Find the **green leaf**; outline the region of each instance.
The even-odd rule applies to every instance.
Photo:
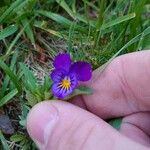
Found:
[[[18,143],[21,148],[21,150],[27,150],[31,149],[32,150],[36,150],[37,149],[34,144],[33,141],[29,138],[30,137],[25,134],[19,133],[16,134],[12,136],[10,137],[12,138],[10,138],[12,142]]]
[[[83,86],[81,86],[76,89],[74,90],[76,91],[72,92],[74,93],[69,96],[64,99],[67,100],[68,100],[74,97],[74,96],[81,95],[88,95],[93,94],[93,89],[92,89],[89,87]]]
[[[22,108],[22,112],[20,116],[19,114],[19,120],[20,118],[19,124],[24,128],[26,128],[26,122],[27,124],[26,120],[27,122],[27,116],[30,110],[29,106],[28,106],[25,104],[23,104]]]
[[[16,95],[17,95],[18,91],[19,90],[15,89],[13,90],[6,95],[1,99],[0,100],[0,107],[7,103]]]
[[[11,141],[17,143],[15,142],[19,142],[25,139],[24,135],[23,135],[19,133],[12,135],[10,139]]]
[[[10,25],[12,26],[9,26],[0,31],[0,40],[1,40],[15,33],[18,29],[19,28],[15,25]]]
[[[38,103],[38,99],[34,96],[36,95],[33,95],[30,91],[26,91],[26,99],[27,99],[30,106],[33,106]]]
[[[18,121],[20,122],[19,123],[22,127],[26,127],[27,122],[27,118],[23,120]]]
[[[22,91],[22,87],[19,81],[18,82],[18,77],[14,74],[6,64],[0,59],[0,68],[2,68],[5,73],[9,76],[16,87],[19,93],[23,92]]]
[[[77,91],[79,95],[80,93],[83,94],[93,94],[93,89],[92,89],[89,87],[83,86],[78,87],[75,91]]]
[[[108,123],[113,127],[118,130],[120,129],[122,122],[122,118],[117,118],[110,120]]]
[[[0,98],[2,98],[7,90],[8,89],[9,89],[8,85],[9,85],[10,80],[9,76],[6,75],[5,77],[2,85],[0,94]],[[15,68],[15,65],[17,61],[18,53],[19,52],[15,52],[13,56],[12,57],[10,65],[10,69],[15,73],[15,70],[14,72]]]
[[[3,147],[3,150],[10,150],[6,140],[1,131],[0,132],[0,140]]]
[[[51,95],[50,91],[45,91],[44,94],[44,99],[42,100],[48,100],[52,98],[52,93]]]
[[[51,87],[53,82],[52,81],[49,76],[45,76],[43,87],[45,91],[49,91]]]
[[[33,72],[30,70],[29,69],[25,64],[21,63],[20,62],[20,67],[23,72],[25,77],[25,82],[24,83],[29,89],[30,87],[30,89],[32,92],[36,90],[37,88],[37,81],[34,75],[33,76]]]

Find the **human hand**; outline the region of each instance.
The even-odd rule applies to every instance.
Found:
[[[143,51],[122,56],[115,59],[105,70],[102,74],[99,73],[99,69],[94,72],[92,81],[87,84],[94,89],[94,94],[92,95],[76,97],[72,100],[72,104],[62,101],[48,101],[42,102],[33,107],[27,119],[27,128],[30,135],[37,145],[42,150],[112,150],[146,150],[150,149],[150,51]],[[103,120],[107,119],[114,118],[117,117],[123,117],[122,123],[119,132],[112,127]]]

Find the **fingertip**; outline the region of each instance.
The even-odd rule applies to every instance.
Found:
[[[56,107],[53,105],[52,105],[50,101],[46,101],[44,102],[39,103],[32,108],[29,113],[27,119],[27,130],[32,139],[37,143],[44,144],[45,141],[44,136],[44,132],[46,131],[43,131],[47,128],[48,124],[56,122],[53,120],[56,120],[58,115],[58,111]]]

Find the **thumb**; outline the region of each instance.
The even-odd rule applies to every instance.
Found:
[[[132,150],[148,150],[143,146],[131,141],[117,132],[117,131],[113,129],[106,123],[102,120],[96,116],[69,103],[61,101],[47,101],[35,105],[29,114],[27,121],[27,127],[29,134],[34,141],[41,150],[84,150],[100,150],[98,149],[107,150],[127,150],[125,149]]]

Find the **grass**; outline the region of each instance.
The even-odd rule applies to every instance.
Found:
[[[53,0],[49,1],[39,0],[1,0],[0,5],[0,71],[2,75],[0,85],[0,109],[9,116],[15,129],[15,133],[10,136],[3,135],[3,132],[0,132],[1,149],[13,149],[17,148],[26,150],[31,149],[36,149],[35,145],[29,138],[25,127],[27,115],[32,106],[41,101],[52,97],[49,91],[52,84],[49,78],[49,73],[52,69],[52,60],[59,52],[66,51],[71,54],[74,60],[86,60],[90,62],[95,69],[110,61],[117,56],[123,54],[135,51],[139,51],[150,48],[150,0],[144,0],[141,1],[137,0],[85,0],[80,1],[74,0]]]

